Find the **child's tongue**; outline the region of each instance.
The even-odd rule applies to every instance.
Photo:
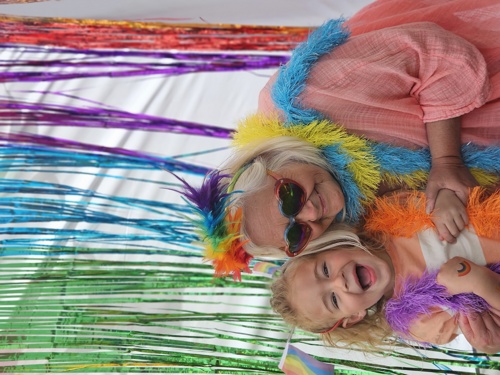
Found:
[[[364,267],[362,266],[357,266],[356,268],[356,272],[360,283],[362,288],[364,290],[368,289],[371,285],[371,279],[369,271]]]

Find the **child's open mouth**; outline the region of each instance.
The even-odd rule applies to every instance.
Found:
[[[372,284],[372,280],[370,271],[365,267],[357,264],[356,269],[356,274],[357,276],[362,289],[365,291],[370,288]]]

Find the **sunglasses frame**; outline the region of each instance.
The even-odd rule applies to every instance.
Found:
[[[274,188],[274,192],[275,196],[278,201],[279,205],[279,209],[282,216],[289,219],[289,223],[285,230],[284,235],[284,239],[286,244],[285,248],[285,252],[288,257],[295,257],[302,253],[309,242],[311,238],[312,228],[306,223],[297,222],[295,218],[300,212],[303,208],[308,199],[303,199],[300,209],[293,215],[287,215],[284,213],[282,208],[283,202],[279,194],[279,191],[282,185],[286,183],[290,183],[295,185],[299,187],[303,193],[303,197],[306,197],[306,193],[304,188],[297,182],[291,179],[285,178],[280,176],[273,171],[267,170],[267,174],[276,180]],[[299,250],[294,252],[290,251],[290,247],[287,235],[290,229],[294,224],[301,226],[301,228],[309,228],[308,235],[306,240]]]
[[[332,327],[324,331],[320,332],[320,334],[326,334],[331,332],[337,328],[343,323],[344,319],[343,317],[342,319],[338,320]]]

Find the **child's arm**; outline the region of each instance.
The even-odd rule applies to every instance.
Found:
[[[489,310],[482,313],[460,314],[458,318],[459,327],[469,343],[475,348],[486,353],[496,353],[500,351],[500,275],[486,267],[480,266],[470,261],[460,257],[454,257],[442,266],[437,277],[437,282],[446,287],[450,294],[454,294],[471,292],[483,298],[490,306]]]
[[[428,123],[426,125],[427,137],[431,154],[431,169],[428,180],[426,189],[427,205],[427,212],[431,212],[434,208],[440,189],[448,189],[454,192],[464,206],[467,202],[468,192],[469,188],[479,185],[470,172],[468,168],[464,166],[461,154],[460,125],[460,118],[453,118],[445,120]],[[439,235],[447,241],[452,243],[463,228],[463,226],[448,225],[446,221],[439,220],[435,222]],[[450,215],[454,215],[453,211]]]
[[[441,268],[437,276],[437,283],[446,287],[449,293],[453,295],[461,293],[473,293],[481,297],[494,309],[500,310],[500,275],[486,267],[477,265],[471,261],[461,257],[454,257],[444,264]]]

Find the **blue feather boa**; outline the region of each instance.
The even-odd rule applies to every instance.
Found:
[[[291,59],[286,65],[282,66],[272,91],[271,96],[277,108],[281,109],[285,115],[285,123],[309,123],[315,120],[323,119],[321,113],[313,109],[303,108],[296,100],[305,88],[307,78],[312,67],[322,55],[328,53],[334,48],[344,43],[348,38],[350,34],[344,25],[344,20],[343,18],[328,21],[311,33],[307,40],[299,45],[293,52]]]

